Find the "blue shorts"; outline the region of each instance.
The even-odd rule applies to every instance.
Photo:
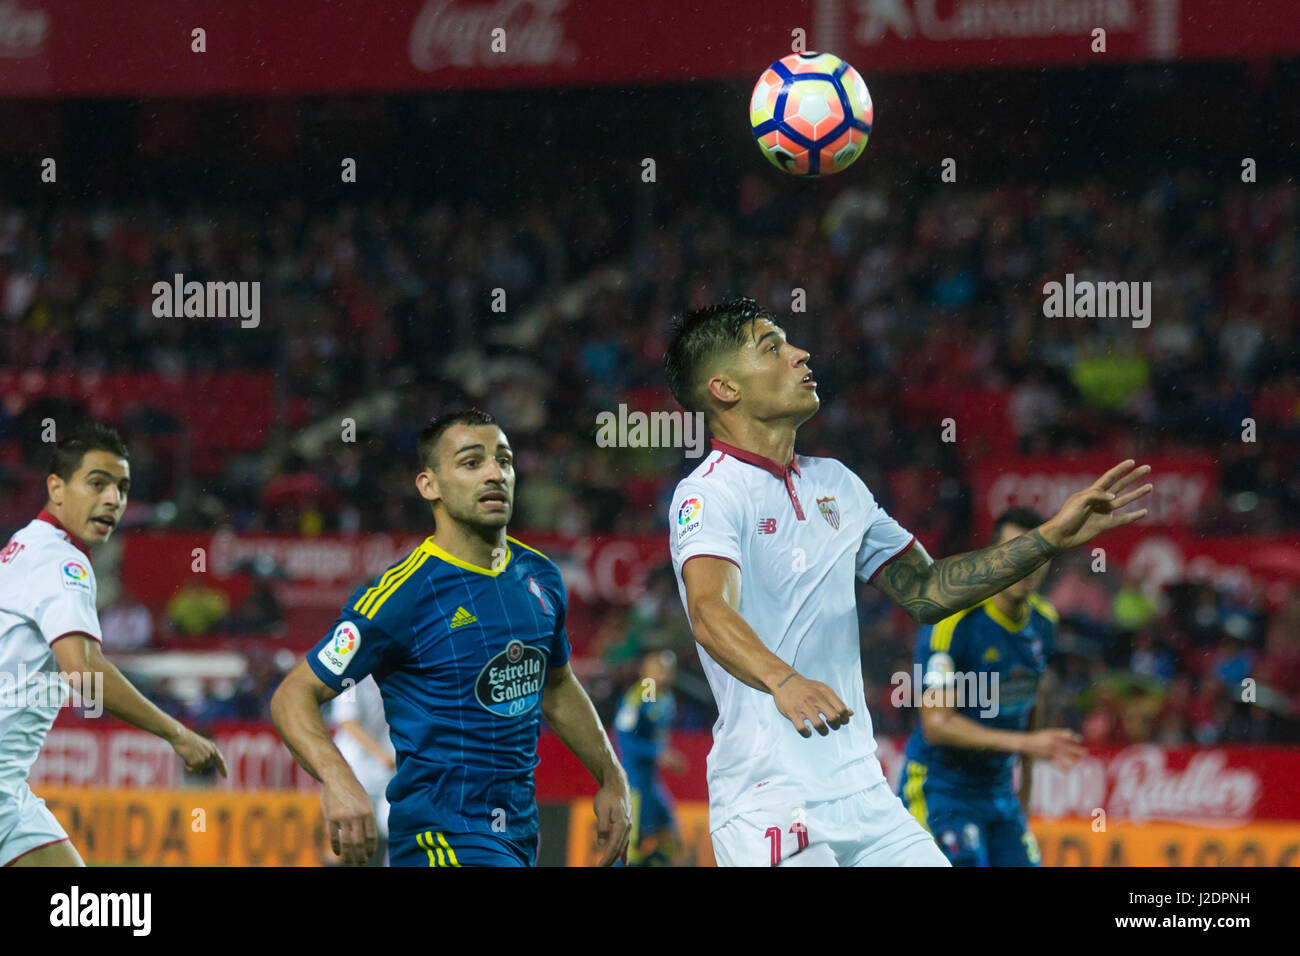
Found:
[[[411,834],[395,834],[390,837],[389,856],[391,867],[531,867],[536,865],[537,845],[535,840],[529,845],[489,834],[475,833],[454,833],[436,830],[428,830]]]
[[[924,766],[910,760],[905,762],[898,792],[905,806],[932,835],[953,866],[1001,867],[1041,865],[1040,852],[1015,795],[1010,793],[971,799],[952,789],[936,785],[928,779]]]

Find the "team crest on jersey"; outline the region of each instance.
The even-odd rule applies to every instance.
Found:
[[[537,583],[533,577],[529,577],[528,582],[528,589],[537,599],[544,613],[550,613],[543,596],[541,588]]]
[[[480,705],[493,714],[505,717],[520,716],[532,710],[540,699],[546,667],[546,657],[542,650],[515,639],[510,641],[506,648],[495,656],[483,667],[475,683],[475,695]]]
[[[89,574],[85,566],[75,560],[66,562],[61,568],[61,580],[65,588],[90,592]]]
[[[702,528],[703,501],[701,497],[693,496],[684,500],[679,507],[677,518],[677,540],[679,544],[697,532]]]
[[[330,642],[321,649],[317,658],[330,672],[341,676],[359,648],[361,641],[361,636],[355,624],[349,621],[344,621],[337,626]]]
[[[840,526],[840,514],[836,500],[833,496],[830,497],[820,498],[816,500],[817,505],[822,515],[834,530],[838,530]]]

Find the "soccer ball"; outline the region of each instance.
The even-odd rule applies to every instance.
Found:
[[[862,76],[846,62],[831,54],[793,53],[772,64],[757,80],[750,102],[750,119],[754,137],[762,153],[778,168],[795,175],[812,177],[839,172],[848,167],[861,153],[872,130],[873,104]]]

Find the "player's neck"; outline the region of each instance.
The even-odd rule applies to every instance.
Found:
[[[432,537],[433,543],[457,559],[480,568],[489,569],[501,562],[499,558],[507,544],[506,537],[506,528],[493,529],[485,534],[448,519],[440,520]]]
[[[1004,592],[1000,592],[991,598],[991,602],[1009,621],[1018,622],[1023,619],[1028,603],[1028,596],[1020,597],[1013,597]]]
[[[771,460],[780,466],[788,465],[793,457],[797,427],[787,422],[767,423],[749,419],[716,420],[712,424],[713,435],[718,441]]]
[[[47,502],[40,512],[40,516],[47,516],[55,526],[66,533],[73,544],[85,553],[90,554],[91,543],[84,540],[73,531],[57,506],[51,502]]]

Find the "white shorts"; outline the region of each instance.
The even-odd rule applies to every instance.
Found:
[[[711,834],[717,866],[951,866],[931,836],[907,810],[885,780],[864,790],[842,798],[750,811],[733,818]]]
[[[9,792],[0,791],[0,866],[6,866],[19,857],[40,847],[68,839],[67,833],[47,807],[42,799],[34,795],[25,781]]]

